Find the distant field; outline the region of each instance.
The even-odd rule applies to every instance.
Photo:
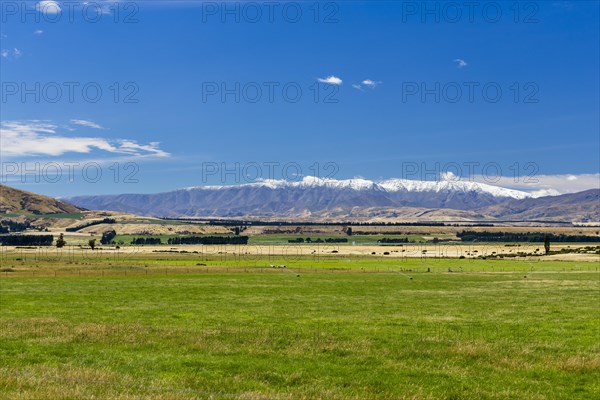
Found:
[[[600,396],[599,316],[600,282],[598,263],[524,260],[388,259],[381,257],[344,257],[330,256],[283,258],[279,255],[244,257],[232,254],[136,253],[121,256],[76,254],[59,260],[48,255],[4,252],[1,266],[12,266],[13,272],[0,273],[0,393],[6,398],[68,399],[81,398],[174,399],[433,399],[508,399],[591,399]],[[284,263],[287,268],[270,268]]]
[[[343,236],[300,234],[270,234],[268,235],[259,235],[250,237],[249,244],[288,244],[288,241],[299,238],[311,238],[312,242],[319,238],[323,240],[328,239],[347,239],[348,243],[335,243],[342,245],[347,244],[351,245],[353,243],[361,245],[366,244],[376,245],[378,240],[385,238],[400,239],[408,238],[409,241],[418,243],[427,241],[422,235],[361,235]]]
[[[593,244],[566,243],[552,247],[555,254],[543,255],[543,245],[534,243],[516,245],[499,243],[489,244],[412,244],[383,246],[379,245],[314,244],[260,245],[156,245],[114,247],[98,245],[93,252],[86,244],[90,237],[80,236],[74,239],[67,237],[67,243],[79,241],[81,245],[69,245],[61,249],[53,247],[22,247],[0,246],[0,271],[13,276],[54,273],[73,270],[91,271],[107,269],[112,270],[142,269],[146,273],[152,273],[152,267],[180,267],[190,268],[212,266],[267,268],[272,265],[286,265],[293,268],[305,268],[320,269],[327,265],[347,269],[362,269],[376,272],[385,268],[421,268],[439,271],[447,270],[446,266],[456,266],[469,271],[494,271],[495,266],[521,271],[541,263],[564,270],[568,266],[587,265],[597,269],[600,265],[600,246]]]

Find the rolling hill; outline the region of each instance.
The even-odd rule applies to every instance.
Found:
[[[83,209],[74,205],[50,197],[16,189],[5,185],[0,185],[0,213],[11,214],[44,214],[67,213],[77,213],[83,211]]]
[[[577,193],[537,198],[530,198],[518,200],[512,200],[479,209],[480,213],[500,219],[529,220],[545,220],[566,221],[589,222],[600,222],[600,190],[593,189]]]

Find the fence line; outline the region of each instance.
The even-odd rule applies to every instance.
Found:
[[[542,269],[535,269],[532,264],[521,264],[509,266],[480,268],[475,269],[452,266],[436,266],[427,264],[423,267],[381,266],[375,266],[371,268],[317,267],[301,267],[287,266],[283,268],[276,267],[234,266],[209,266],[198,268],[151,268],[113,269],[85,269],[28,271],[0,271],[0,279],[21,278],[51,278],[84,277],[104,277],[108,278],[121,277],[133,277],[156,276],[198,275],[232,273],[284,273],[307,274],[333,274],[337,273],[362,274],[396,274],[400,273],[473,274],[522,273],[541,272],[546,273],[569,272],[599,272],[598,264],[586,266],[577,265],[563,268],[554,267],[546,270]]]

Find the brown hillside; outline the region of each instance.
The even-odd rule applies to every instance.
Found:
[[[73,205],[50,197],[16,189],[5,185],[0,185],[0,213],[28,213],[39,214],[62,213],[74,213],[82,211],[82,209]]]

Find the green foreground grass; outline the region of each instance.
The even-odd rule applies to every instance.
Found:
[[[190,255],[160,254],[128,259],[121,265],[102,266],[101,259],[83,264],[79,268],[109,268],[106,276],[0,277],[0,398],[45,399],[189,399],[254,398],[285,399],[590,399],[599,397],[600,281],[596,263],[489,261],[438,260],[425,265],[423,260],[391,260],[360,258],[300,259],[285,269],[256,268],[274,260],[227,260],[206,258],[204,271],[191,271],[195,261]],[[166,265],[171,273],[117,276],[125,266],[143,265],[156,272]],[[41,260],[42,269],[57,268],[56,263]],[[225,264],[249,269],[223,271]]]

